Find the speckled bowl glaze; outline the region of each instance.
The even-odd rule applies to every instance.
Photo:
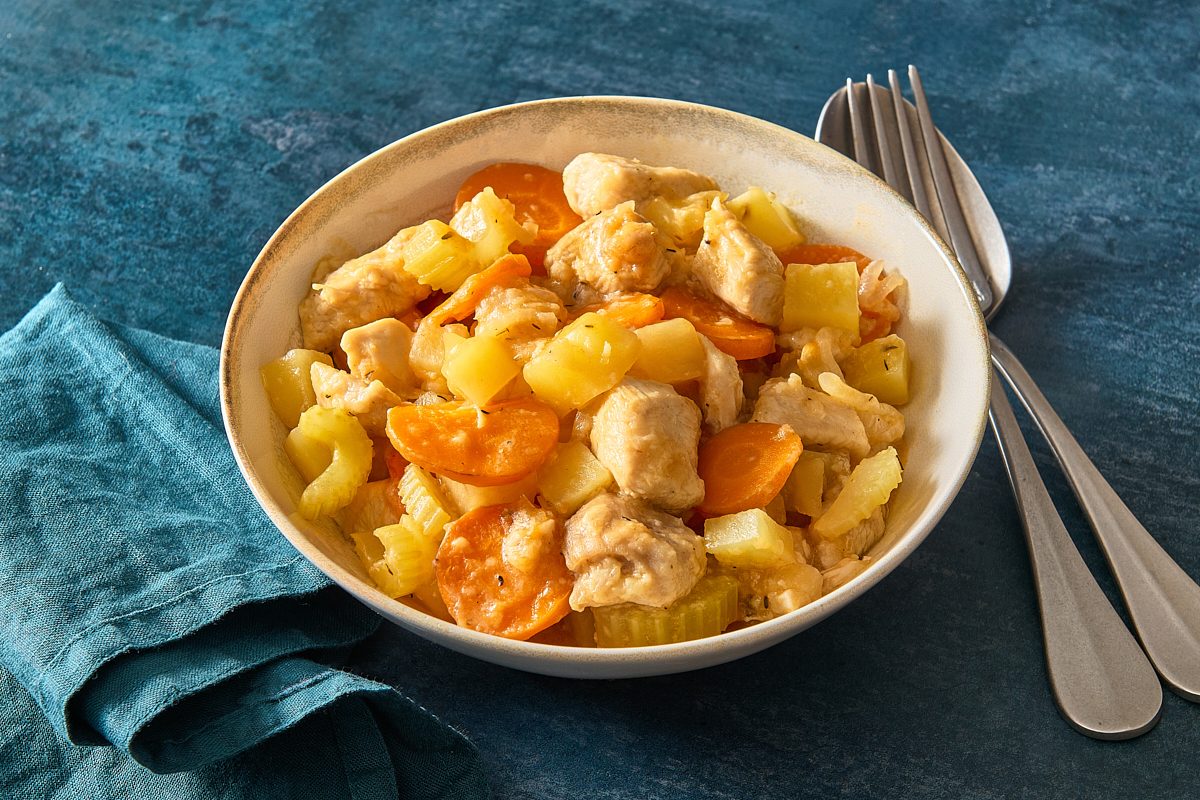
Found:
[[[959,491],[976,454],[984,431],[990,372],[984,323],[963,274],[947,247],[909,205],[883,183],[846,158],[800,134],[751,117],[721,109],[668,100],[619,97],[579,97],[530,102],[474,113],[412,134],[360,160],[317,191],[283,222],[251,267],[230,311],[221,352],[220,385],[226,431],[244,477],[271,520],[296,548],[339,585],[392,622],[451,649],[498,664],[544,674],[582,678],[620,678],[681,672],[730,661],[769,647],[818,623],[870,589],[908,557],[932,530]],[[459,183],[480,167],[495,161],[526,161],[560,169],[576,154],[586,151],[605,152],[707,173],[733,194],[755,184],[772,190],[797,213],[810,240],[843,243],[882,260],[909,280],[907,308],[898,332],[908,341],[914,365],[911,403],[906,406],[908,454],[903,484],[895,494],[884,539],[873,548],[874,562],[862,575],[816,602],[780,618],[704,640],[652,647],[613,649],[572,648],[506,640],[451,625],[390,599],[370,585],[347,539],[331,525],[308,524],[294,513],[301,486],[281,447],[286,432],[271,412],[259,378],[259,367],[300,343],[297,306],[308,289],[314,263],[331,252],[352,255],[376,248],[400,228],[446,212]]]

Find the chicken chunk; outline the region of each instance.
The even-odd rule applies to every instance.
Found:
[[[700,412],[694,403],[676,392],[669,384],[627,377],[623,382],[605,394],[594,414],[590,437],[593,453],[609,469],[621,490],[668,511],[679,512],[697,505],[704,497],[704,485],[697,472],[697,449],[700,431]]]
[[[319,362],[314,362],[309,370],[318,405],[328,408],[343,408],[355,416],[369,435],[380,438],[385,435],[386,416],[389,409],[405,402],[378,380],[368,382],[335,368]]]
[[[584,153],[575,157],[563,170],[564,191],[570,206],[584,219],[613,208],[627,201],[640,203],[659,196],[673,202],[700,192],[717,190],[718,186],[712,178],[687,170],[670,167],[653,167],[637,161],[616,156],[596,153]]]
[[[882,539],[885,528],[884,505],[873,510],[871,515],[851,529],[841,538],[846,553],[850,553],[861,557]]]
[[[741,222],[719,200],[715,200],[704,219],[704,237],[692,261],[692,272],[706,289],[745,316],[763,324],[778,326],[782,319],[784,292],[784,267],[772,249],[748,232]]]
[[[804,386],[801,376],[794,374],[788,377],[772,379],[760,389],[751,421],[790,425],[801,438],[806,447],[810,445],[846,450],[857,459],[866,456],[871,448],[864,426],[855,411],[823,393]]]
[[[577,576],[569,604],[574,610],[629,602],[665,608],[689,593],[704,574],[706,562],[703,540],[675,517],[655,510],[634,499],[603,493],[582,506],[565,524],[564,550],[567,566]]]
[[[518,285],[494,287],[480,300],[475,310],[475,335],[491,335],[506,341],[520,356],[528,357],[531,353],[529,348],[523,346],[532,341],[551,337],[568,316],[562,302],[555,293],[547,289],[531,285],[526,281]]]
[[[564,296],[574,297],[577,283],[587,284],[602,295],[618,292],[654,292],[672,272],[673,261],[664,241],[653,225],[635,211],[633,203],[627,202],[593,217],[570,231],[546,253],[545,264],[549,275]]]
[[[720,350],[705,335],[700,338],[706,353],[705,371],[699,382],[700,405],[703,415],[705,431],[714,434],[736,423],[743,401],[743,383],[736,359]]]
[[[896,408],[880,401],[872,395],[857,390],[847,385],[840,375],[826,372],[818,376],[819,387],[838,402],[855,411],[863,425],[869,443],[872,449],[878,450],[899,440],[903,436],[905,429],[904,417]]]
[[[402,268],[401,250],[415,229],[403,229],[384,245],[376,250],[351,260],[324,276],[320,283],[314,283],[312,292],[300,304],[301,326],[305,348],[329,352],[346,331],[378,320],[403,314],[429,295],[430,291]]]
[[[412,330],[402,322],[393,318],[386,318],[349,330],[342,335],[340,345],[346,355],[349,373],[367,383],[376,380],[401,397],[410,398],[418,395],[417,380],[409,366],[409,357],[413,336]]]

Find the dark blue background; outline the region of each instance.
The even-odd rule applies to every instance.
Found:
[[[6,0],[0,11],[0,329],[7,329],[58,280],[105,316],[179,338],[216,346],[233,294],[254,256],[279,222],[315,188],[362,155],[429,124],[489,106],[556,95],[618,93],[664,96],[725,106],[811,134],[821,103],[845,78],[914,62],[921,67],[938,123],[977,172],[1011,238],[1016,288],[996,325],[1134,511],[1192,575],[1200,575],[1196,452],[1200,447],[1200,256],[1200,9],[1193,3],[1101,3],[1078,7],[1041,2],[861,3],[569,2],[539,7],[499,0],[419,6],[372,2],[212,2],[188,4]],[[1200,751],[1200,709],[1169,694],[1160,726],[1132,743],[1097,743],[1073,733],[1057,716],[1045,682],[1037,614],[1023,542],[996,449],[988,440],[958,501],[929,541],[879,588],[817,628],[754,658],[693,674],[637,681],[582,683],[527,675],[472,661],[390,628],[367,643],[359,655],[373,675],[398,685],[478,742],[500,797],[604,798],[1182,796],[1196,793]],[[1035,447],[1083,553],[1110,595],[1113,588],[1101,558],[1042,445]]]

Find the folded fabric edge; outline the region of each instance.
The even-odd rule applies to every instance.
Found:
[[[130,754],[159,773],[193,769],[235,756],[256,744],[287,731],[311,715],[322,712],[332,716],[351,796],[365,800],[377,797],[480,798],[489,793],[476,749],[464,736],[388,686],[298,657],[285,657],[245,677],[243,690],[229,696],[230,703],[200,728],[180,728],[179,736],[166,733],[179,721],[163,717],[152,722],[133,741]],[[391,743],[380,731],[380,716],[393,734]],[[370,707],[371,714],[363,714],[363,703]]]
[[[56,709],[50,718],[60,734],[74,742],[82,733],[73,729],[68,710],[71,700],[99,668],[122,655],[135,650],[153,648],[196,632],[240,605],[285,596],[297,597],[310,594],[329,585],[328,579],[299,554],[287,562],[259,567],[239,574],[224,576],[187,591],[158,605],[108,620],[83,632],[63,647],[42,673],[37,688],[41,707]]]
[[[324,662],[315,653],[327,654],[356,643],[377,629],[382,620],[333,585],[303,599],[283,597],[240,605],[197,632],[154,648],[120,655],[96,671],[67,704],[68,725],[76,744],[112,744],[128,753],[132,739],[154,719],[180,703],[192,703],[206,693],[223,693],[236,683],[232,679],[282,657],[304,654]]]

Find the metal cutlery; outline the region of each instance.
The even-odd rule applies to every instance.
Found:
[[[1161,709],[1161,690],[1148,662],[1084,565],[1045,490],[1002,389],[994,381],[991,416],[1026,529],[1042,611],[1048,668],[1056,700],[1066,719],[1081,732],[1100,738],[1129,738],[1152,728]],[[1012,268],[1007,246],[993,211],[967,166],[933,124],[918,73],[909,67],[916,106],[904,100],[895,71],[889,73],[890,90],[877,86],[869,75],[865,84],[849,82],[828,101],[818,124],[817,139],[851,157],[886,180],[920,210],[955,250],[988,320],[994,316],[1007,291]],[[1200,700],[1200,589],[1159,547],[1108,486],[1011,352],[992,336],[993,361],[1047,436],[1100,540],[1145,647],[1166,681],[1183,696]]]

